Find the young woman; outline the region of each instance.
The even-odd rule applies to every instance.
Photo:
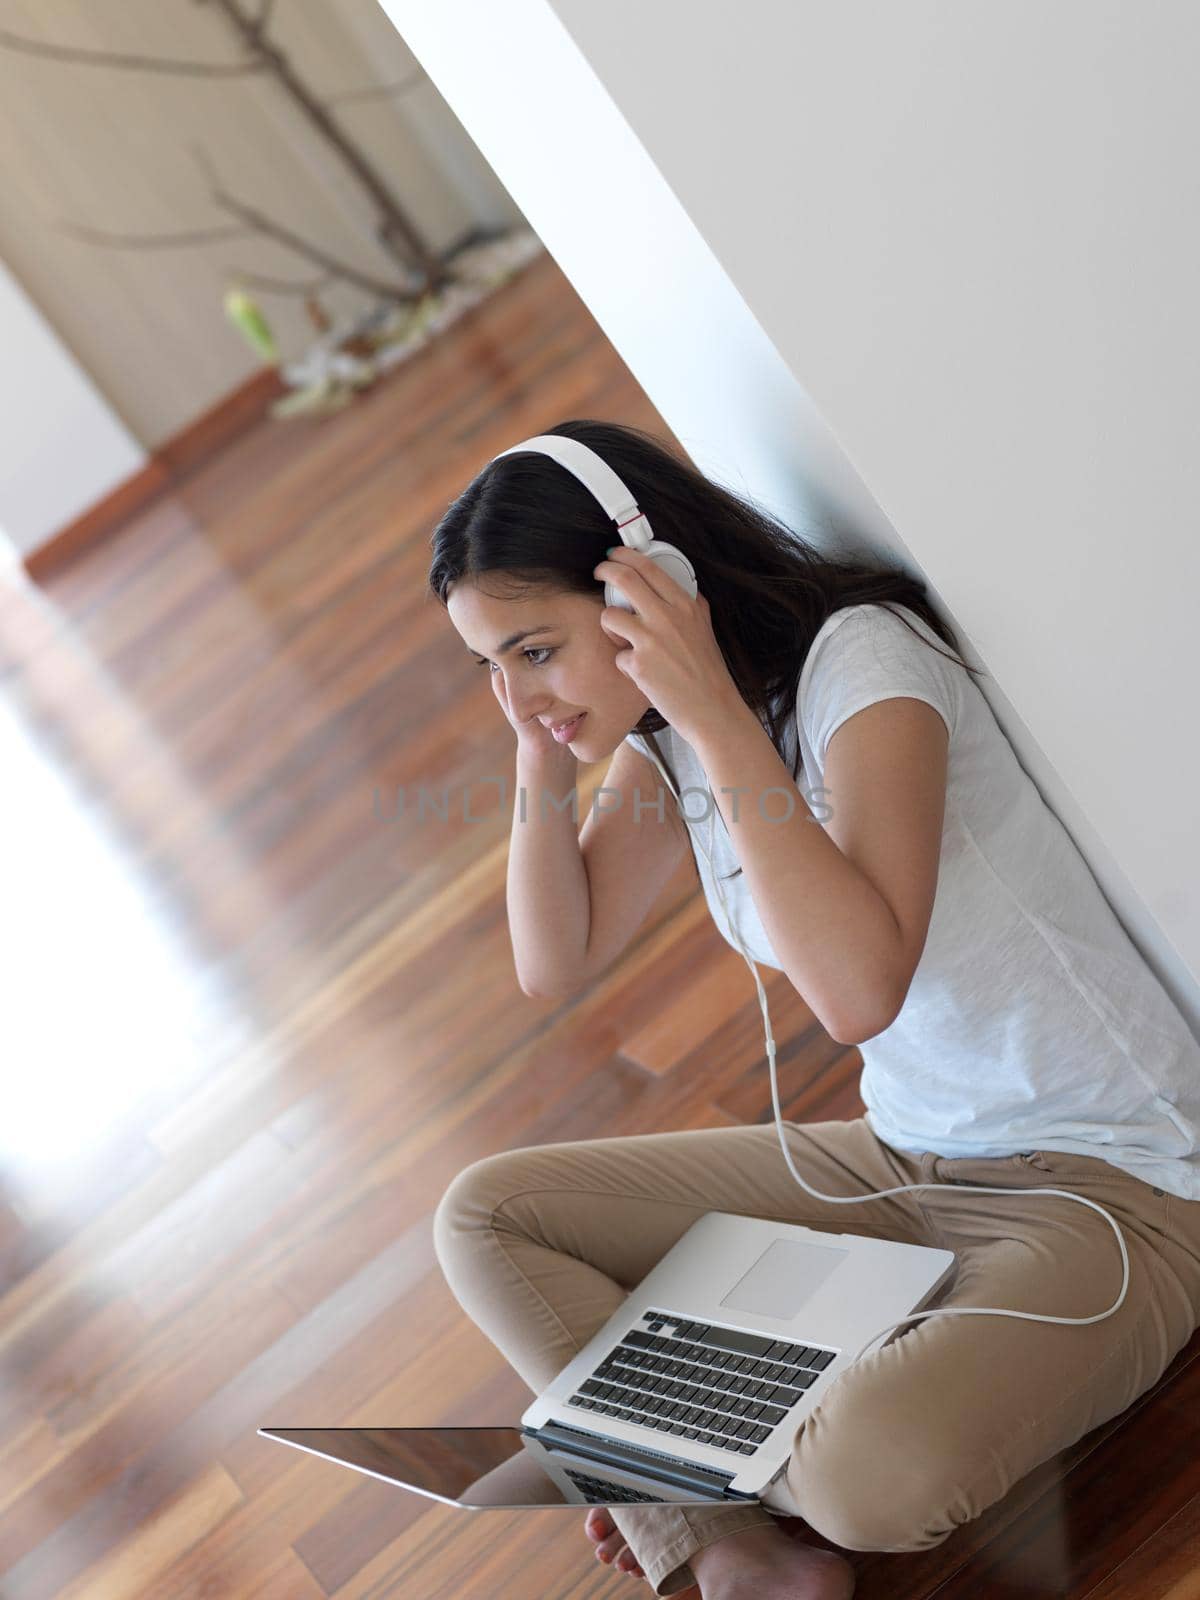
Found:
[[[640,430],[573,419],[546,431],[587,444],[626,482],[655,532],[689,557],[699,588],[694,598],[619,539],[594,496],[555,460],[525,451],[491,461],[451,505],[434,531],[429,585],[481,666],[516,735],[516,783],[506,896],[517,974],[525,993],[562,998],[585,988],[623,953],[689,846],[718,929],[734,944],[696,829],[702,829],[736,926],[753,959],[785,972],[833,1039],[861,1047],[864,1118],[786,1126],[792,1160],[822,1195],[872,1194],[922,1182],[931,1188],[847,1206],[811,1198],[787,1170],[774,1124],[605,1138],[500,1152],[470,1166],[451,1183],[434,1217],[438,1258],[457,1300],[535,1392],[555,1376],[698,1217],[715,1209],[954,1250],[959,1270],[938,1304],[1097,1319],[1122,1288],[1121,1253],[1106,1217],[1047,1188],[1090,1197],[1118,1221],[1129,1255],[1129,1289],[1117,1311],[1080,1326],[994,1315],[927,1317],[846,1370],[797,1430],[786,1486],[809,1525],[844,1550],[912,1551],[938,1545],[1037,1465],[1126,1408],[1155,1382],[1200,1322],[1200,1045],[1117,921],[1073,843],[1021,767],[947,628],[909,575],[827,557]],[[671,1595],[697,1582],[706,1600],[845,1600],[854,1571],[840,1556],[787,1539],[768,1510],[757,1507],[628,1506],[586,1517],[597,1555]],[[568,803],[579,762],[609,761],[606,802],[579,825]],[[685,803],[666,797],[648,750],[658,751]],[[605,580],[618,586],[634,612],[603,605]]]

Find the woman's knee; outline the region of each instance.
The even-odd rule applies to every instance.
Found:
[[[435,1209],[433,1227],[435,1253],[442,1265],[463,1239],[478,1230],[491,1228],[495,1210],[522,1187],[519,1171],[523,1150],[498,1152],[480,1159],[464,1168],[452,1179]]]
[[[796,1439],[786,1477],[788,1489],[801,1517],[832,1543],[849,1550],[899,1553],[925,1550],[941,1544],[959,1526],[980,1514],[973,1491],[973,1474],[961,1468],[959,1455],[908,1419],[891,1418],[883,1411],[844,1404],[825,1413],[820,1405],[810,1414]]]

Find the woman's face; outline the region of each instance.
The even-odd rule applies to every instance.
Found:
[[[599,622],[604,598],[566,592],[536,595],[522,600],[497,598],[481,592],[468,577],[456,583],[447,600],[447,610],[454,627],[474,655],[490,663],[479,669],[502,684],[513,721],[536,718],[549,727],[586,712],[569,746],[580,762],[594,762],[611,755],[650,707],[650,701],[614,663],[618,651],[629,646],[606,633]],[[513,636],[528,631],[531,635],[503,648]]]

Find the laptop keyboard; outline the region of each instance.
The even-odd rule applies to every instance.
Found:
[[[743,1455],[752,1455],[836,1356],[837,1352],[682,1319],[652,1310],[643,1316],[644,1328],[631,1329],[566,1403]]]
[[[564,1469],[568,1477],[581,1491],[590,1504],[609,1504],[643,1502],[666,1503],[663,1498],[606,1480],[602,1480],[568,1468]]]

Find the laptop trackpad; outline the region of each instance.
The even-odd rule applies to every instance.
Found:
[[[790,1320],[840,1265],[849,1253],[846,1249],[822,1246],[789,1239],[779,1239],[772,1243],[719,1304],[723,1307],[751,1312],[783,1320]]]

